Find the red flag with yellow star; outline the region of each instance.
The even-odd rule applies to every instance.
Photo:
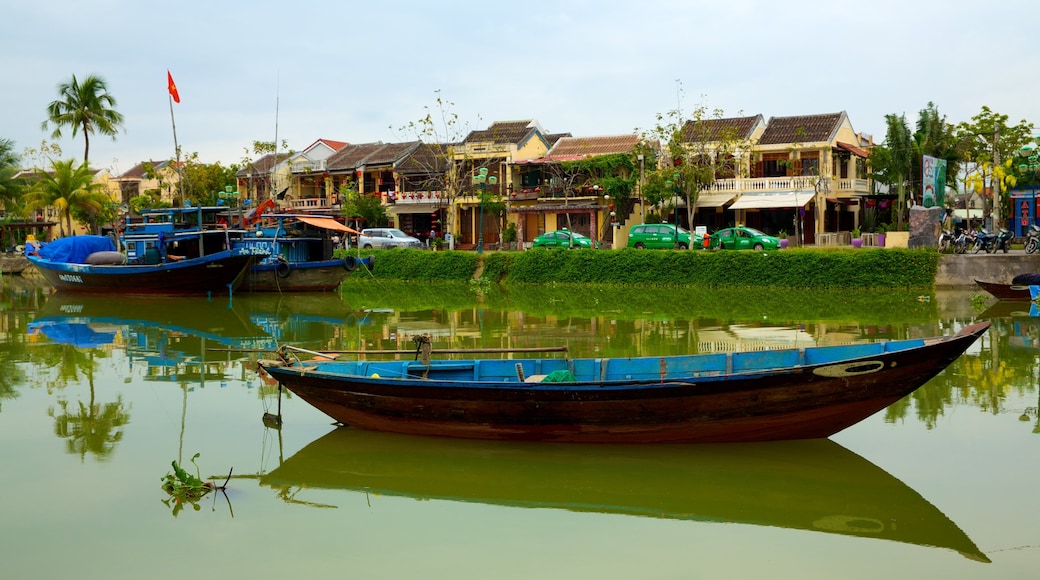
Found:
[[[180,103],[180,99],[178,90],[176,85],[169,70],[168,71],[168,89],[171,97],[175,103]]]

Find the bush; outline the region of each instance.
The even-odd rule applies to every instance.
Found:
[[[932,250],[896,249],[857,251],[850,249],[803,249],[765,252],[745,251],[653,251],[626,249],[609,251],[536,249],[524,252],[493,252],[481,255],[470,252],[433,252],[418,250],[384,250],[372,252],[376,258],[374,272],[375,278],[406,280],[446,280],[467,281],[473,278],[482,263],[481,279],[490,282],[529,284],[597,284],[712,287],[783,287],[821,289],[886,287],[891,288],[925,288],[933,286],[940,255]]]

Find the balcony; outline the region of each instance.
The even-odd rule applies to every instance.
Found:
[[[822,179],[810,176],[788,176],[786,177],[744,178],[723,179],[715,181],[707,191],[709,193],[730,193],[734,194],[753,193],[763,193],[809,190],[815,190],[817,178],[820,182],[820,191],[847,195],[870,194],[870,188],[869,179],[837,179],[826,177]]]
[[[305,173],[322,172],[326,170],[327,166],[326,160],[308,161],[301,161],[293,161],[291,168],[292,173]]]
[[[311,197],[313,198],[290,199],[284,204],[292,211],[305,211],[328,210],[336,208],[339,206],[329,204],[327,199],[323,197]]]
[[[399,205],[440,203],[444,198],[441,191],[412,191],[408,192],[385,192],[382,194],[383,204],[386,205],[394,204]]]

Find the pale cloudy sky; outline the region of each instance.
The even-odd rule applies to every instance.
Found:
[[[951,123],[970,120],[984,105],[1011,118],[1040,124],[1040,2],[1013,0],[989,4],[963,0],[869,0],[864,2],[744,0],[530,0],[523,2],[440,0],[325,1],[299,2],[191,0],[158,3],[136,0],[0,0],[0,139],[13,139],[17,153],[51,138],[40,127],[60,82],[94,73],[103,76],[126,122],[116,141],[96,135],[91,144],[90,163],[118,174],[142,160],[169,158],[175,154],[165,73],[171,71],[183,100],[174,106],[178,142],[186,153],[198,152],[203,162],[239,163],[254,140],[274,141],[275,135],[299,151],[320,137],[354,143],[412,140],[397,128],[422,117],[439,93],[470,128],[484,128],[494,120],[537,119],[548,132],[569,132],[576,136],[613,135],[651,127],[656,115],[677,107],[680,83],[684,110],[702,104],[731,116],[759,113],[767,117],[847,111],[854,129],[884,139],[884,114],[905,113],[911,124],[930,100]],[[66,158],[83,159],[83,140],[67,133],[59,142]]]

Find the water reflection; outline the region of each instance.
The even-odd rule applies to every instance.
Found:
[[[958,526],[915,491],[870,462],[830,440],[801,441],[761,444],[673,446],[594,446],[491,442],[413,437],[343,428],[335,429],[297,452],[259,481],[293,503],[325,507],[329,504],[308,500],[305,490],[324,489],[365,492],[365,499],[348,496],[343,501],[364,501],[379,510],[378,495],[481,503],[523,508],[546,508],[695,521],[744,523],[879,539],[952,549],[975,561],[990,561]]]
[[[90,379],[99,361],[116,349],[128,356],[127,377],[142,369],[149,380],[165,380],[192,389],[214,382],[243,381],[250,387],[260,384],[252,369],[252,361],[284,342],[314,350],[342,350],[368,357],[372,351],[414,349],[413,336],[431,334],[435,350],[565,348],[570,356],[627,356],[731,351],[855,342],[949,334],[981,317],[995,322],[992,331],[934,381],[884,411],[886,419],[895,423],[915,415],[931,429],[947,408],[966,403],[990,413],[1029,414],[1028,409],[1007,408],[1008,398],[1035,397],[1040,337],[1040,317],[1021,304],[999,303],[982,313],[965,294],[922,296],[914,292],[762,292],[749,296],[731,291],[639,288],[475,288],[468,285],[349,284],[338,294],[265,295],[237,294],[233,299],[96,297],[59,294],[50,295],[38,286],[4,284],[2,301],[11,306],[0,315],[4,339],[0,345],[0,399],[15,397],[20,383],[60,392],[68,382]],[[21,361],[45,370],[26,377]]]

